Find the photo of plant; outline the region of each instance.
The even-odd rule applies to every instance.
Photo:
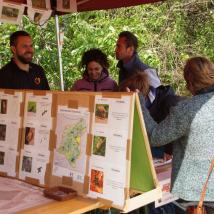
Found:
[[[107,123],[108,121],[109,105],[107,104],[96,104],[95,111],[95,122],[98,123]]]
[[[93,154],[96,155],[105,156],[106,146],[106,137],[98,136],[94,136],[93,145]]]
[[[103,193],[103,183],[104,173],[101,171],[92,169],[91,172],[90,188],[90,190],[98,193]]]
[[[37,113],[36,112],[36,102],[32,101],[29,101],[27,107],[27,112]]]

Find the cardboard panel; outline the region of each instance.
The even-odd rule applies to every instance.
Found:
[[[156,188],[156,183],[154,183],[153,174],[150,162],[152,161],[148,155],[148,150],[150,149],[145,146],[146,142],[148,145],[148,141],[144,136],[141,124],[144,121],[140,121],[139,114],[136,104],[135,103],[134,120],[133,135],[132,144],[132,148],[131,169],[131,173],[130,188],[141,191],[142,192],[146,192]]]

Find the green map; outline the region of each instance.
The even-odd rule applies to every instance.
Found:
[[[77,123],[70,125],[66,126],[63,132],[62,137],[62,141],[58,149],[57,150],[59,153],[64,155],[68,161],[71,166],[74,167],[75,165],[76,160],[78,159],[81,153],[81,137],[86,131],[86,122],[84,119],[80,119]]]

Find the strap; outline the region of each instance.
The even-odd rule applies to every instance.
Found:
[[[214,167],[214,158],[213,156],[211,163],[208,174],[208,176],[204,185],[202,189],[202,190],[199,203],[197,207],[197,209],[202,209],[203,204],[205,196],[208,183],[209,178]]]

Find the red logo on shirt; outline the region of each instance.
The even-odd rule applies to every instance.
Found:
[[[38,85],[40,84],[41,80],[39,77],[36,77],[34,80],[35,84]]]

